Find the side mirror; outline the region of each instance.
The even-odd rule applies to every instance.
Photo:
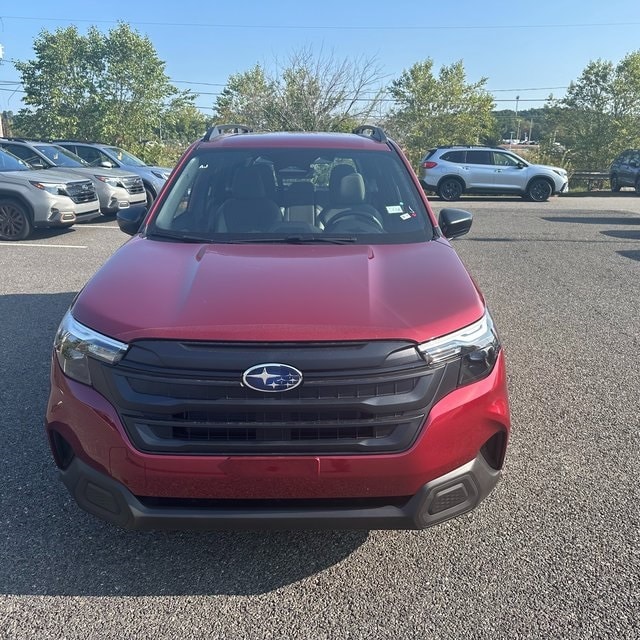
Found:
[[[451,239],[462,236],[469,232],[472,224],[473,217],[471,213],[464,210],[452,208],[445,208],[440,211],[438,220],[439,226],[443,234],[446,238]]]
[[[107,160],[101,160],[99,164],[100,167],[107,168],[115,168],[116,165],[114,163]]]
[[[33,160],[29,162],[30,166],[35,170],[40,170],[49,168],[49,165],[46,165],[42,160],[38,158],[39,159],[33,159]]]
[[[120,229],[125,233],[132,236],[138,232],[147,212],[147,207],[142,205],[140,206],[135,206],[120,210],[117,214],[117,222]]]

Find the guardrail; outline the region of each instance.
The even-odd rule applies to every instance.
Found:
[[[581,171],[575,171],[571,172],[569,177],[570,187],[574,187],[576,182],[586,182],[587,188],[588,191],[605,188],[609,180],[609,173],[601,171],[587,171],[583,170]]]

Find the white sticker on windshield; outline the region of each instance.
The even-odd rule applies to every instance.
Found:
[[[390,206],[386,206],[386,209],[389,214],[394,214],[403,213],[403,209],[402,206],[394,205]]]
[[[411,218],[412,217],[411,214],[407,213],[405,213],[400,216],[400,218],[403,220],[407,220]]]

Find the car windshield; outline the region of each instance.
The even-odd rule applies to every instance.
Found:
[[[234,149],[210,149],[194,154],[181,170],[147,231],[150,237],[193,242],[330,243],[397,243],[420,242],[434,238],[434,230],[424,204],[406,167],[394,152],[319,148]]]
[[[113,156],[120,162],[125,165],[136,166],[147,166],[146,163],[141,160],[132,154],[118,147],[105,147],[105,150]]]
[[[6,151],[0,150],[0,172],[13,171],[24,171],[30,169],[28,165],[18,158],[12,154]]]
[[[34,145],[37,150],[51,160],[56,166],[65,167],[73,167],[75,168],[89,166],[85,161],[73,153],[57,145],[49,144],[43,144],[41,145]]]

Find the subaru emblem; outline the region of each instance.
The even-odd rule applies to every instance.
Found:
[[[285,364],[275,363],[265,363],[252,366],[243,373],[242,380],[245,385],[254,390],[264,392],[282,392],[294,389],[302,383],[303,377],[302,373],[294,367]]]

